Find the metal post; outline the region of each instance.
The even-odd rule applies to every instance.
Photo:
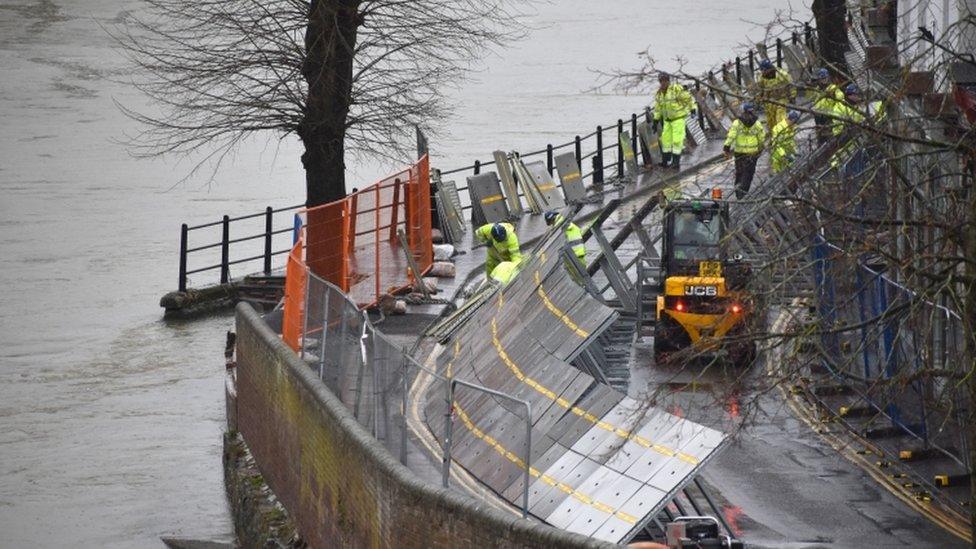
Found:
[[[735,67],[736,81],[739,86],[743,85],[742,84],[742,68],[741,57],[737,56],[735,59]]]
[[[798,45],[799,43],[799,34],[795,31],[793,31],[791,35],[791,40],[793,45]]]
[[[602,133],[603,131],[602,126],[597,126],[596,131],[596,145],[597,149],[596,154],[594,157],[594,169],[593,182],[596,183],[598,179],[601,184],[603,181],[603,168],[604,164],[603,159],[603,142]],[[599,167],[599,178],[597,173]]]
[[[633,151],[635,155],[639,154],[638,146],[637,115],[636,113],[632,113],[631,118],[631,146]]]
[[[453,379],[445,380],[447,387],[447,410],[445,414],[444,440],[442,470],[442,485],[445,489],[449,487],[449,479],[451,460],[451,452],[453,423],[452,419],[453,413],[454,394],[455,386]]]
[[[474,163],[474,175],[476,175],[480,174],[480,170],[481,166],[480,160],[476,160]]]
[[[332,292],[330,287],[326,286],[325,291],[325,297],[323,306],[322,323],[322,329],[320,339],[319,366],[319,375],[321,381],[324,377],[324,373],[326,346],[328,337],[330,304],[330,297]],[[304,345],[303,347],[303,357],[304,355]],[[306,310],[306,319],[307,317],[307,308]]]
[[[705,129],[705,120],[703,112],[705,104],[703,100],[702,106],[700,104],[696,110],[697,114],[698,123],[703,132]],[[695,81],[696,97],[700,97],[702,88],[700,80],[696,79]]]
[[[808,47],[812,47],[813,42],[812,31],[812,26],[808,23],[804,23],[804,34],[805,42]]]
[[[756,69],[755,64],[755,51],[750,49],[748,53],[748,61],[749,69],[750,73],[754,75]]]
[[[409,358],[402,352],[401,357],[402,370],[401,375],[402,379],[401,414],[401,443],[400,460],[402,464],[406,466],[408,461],[407,442],[407,421],[406,417],[408,404],[408,396]]]
[[[781,68],[783,61],[783,43],[781,38],[776,38],[776,59],[777,67]]]
[[[389,238],[390,241],[394,241],[397,236],[397,229],[399,221],[399,216],[400,188],[402,184],[400,179],[396,177],[394,184],[394,190],[392,204],[391,218]],[[379,208],[379,204],[377,204],[377,208]],[[407,194],[406,190],[404,194]]]
[[[229,216],[225,215],[224,214],[222,222],[221,262],[221,268],[220,283],[225,285],[229,280]]]
[[[310,279],[309,273],[307,268],[304,269],[306,270],[305,277],[305,284],[302,314],[303,316],[302,321],[301,342],[299,356],[304,358],[305,350],[305,339],[307,332],[308,317],[309,311]]]
[[[603,170],[600,157],[598,156],[592,156],[592,165],[593,171],[592,178],[592,182],[595,186],[603,183]]]
[[[551,177],[554,171],[553,145],[548,143],[546,149],[547,156],[546,163],[548,171]]]
[[[574,140],[575,150],[575,155],[577,166],[581,166],[579,167],[582,168],[581,140],[580,136],[576,135]]]
[[[618,177],[622,177],[624,173],[624,169],[623,146],[620,139],[620,136],[623,132],[623,120],[618,118],[617,125],[617,129],[618,133],[616,141],[617,141],[617,171]]]
[[[186,291],[187,252],[188,234],[188,226],[184,222],[181,226],[179,265],[179,275],[178,290],[182,292]]]
[[[265,228],[264,251],[264,261],[263,272],[267,275],[271,273],[272,246],[273,220],[273,207],[267,206],[265,214]]]

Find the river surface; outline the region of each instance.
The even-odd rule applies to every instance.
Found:
[[[144,99],[123,83],[125,64],[105,31],[142,6],[135,0],[0,0],[0,255],[0,506],[0,547],[160,547],[160,535],[230,540],[232,529],[222,484],[221,437],[223,426],[223,335],[234,323],[229,313],[192,321],[164,321],[157,300],[177,283],[178,226],[303,202],[304,183],[297,144],[292,139],[248,142],[209,178],[206,172],[181,183],[193,162],[134,159],[117,141],[138,129],[115,105],[144,106]],[[531,150],[570,139],[644,107],[643,96],[591,90],[600,80],[593,70],[636,67],[636,53],[650,46],[663,68],[675,68],[674,56],[684,57],[687,71],[703,71],[728,55],[731,48],[764,35],[755,22],[769,21],[785,3],[755,0],[703,0],[684,2],[601,0],[559,0],[540,4],[530,22],[534,29],[526,40],[491,55],[476,74],[455,92],[459,109],[431,144],[436,166],[446,169],[490,157],[492,149]],[[390,167],[361,164],[350,167],[350,186],[364,186]],[[201,274],[194,284],[212,282]]]

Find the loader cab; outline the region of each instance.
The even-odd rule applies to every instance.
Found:
[[[725,249],[728,221],[728,206],[716,200],[705,199],[671,201],[665,208],[663,215],[663,247],[662,251],[664,278],[674,276],[707,276],[701,269],[717,262],[721,262],[728,256]]]

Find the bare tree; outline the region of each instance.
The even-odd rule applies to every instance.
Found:
[[[471,63],[491,48],[519,38],[525,32],[516,3],[509,0],[246,0],[147,0],[148,11],[111,31],[138,68],[135,83],[159,108],[150,112],[123,107],[124,112],[142,124],[143,131],[130,139],[135,153],[146,156],[203,152],[205,161],[218,163],[246,137],[270,131],[279,136],[297,135],[306,149],[301,159],[306,173],[307,203],[310,207],[345,196],[345,153],[403,161],[414,126],[433,130],[451,112],[447,92],[471,67]]]

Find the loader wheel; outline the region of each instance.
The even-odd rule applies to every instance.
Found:
[[[683,328],[675,322],[668,316],[664,316],[655,323],[654,340],[654,354],[655,364],[659,366],[666,365],[676,352],[689,346],[691,342]]]

